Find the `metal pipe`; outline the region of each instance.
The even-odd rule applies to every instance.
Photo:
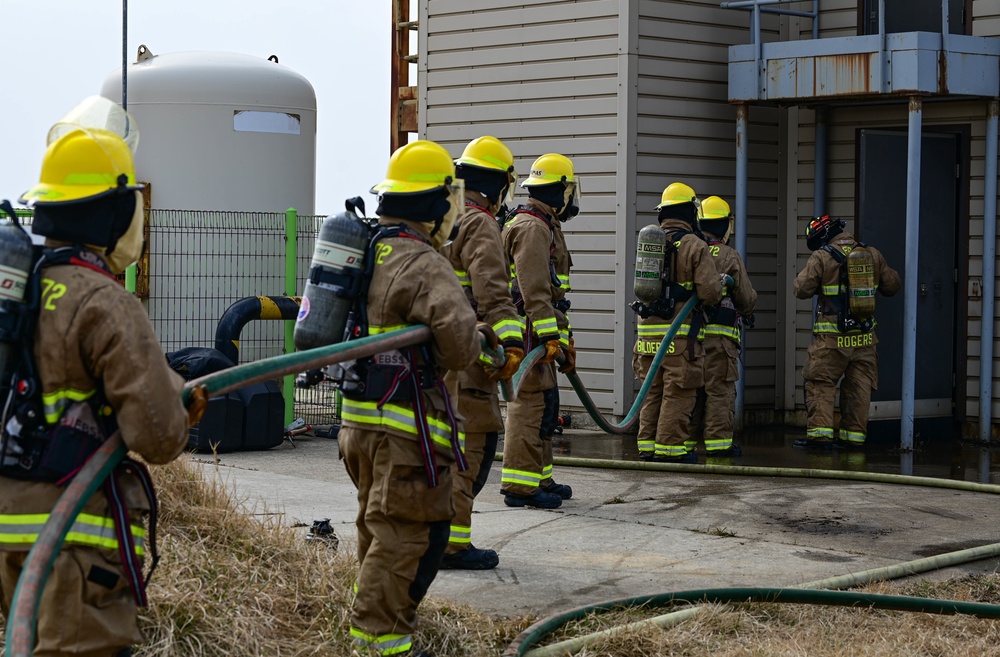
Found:
[[[127,12],[128,4],[127,0],[123,0],[122,5],[122,104],[122,108],[127,111],[127,68],[128,64],[127,47]]]
[[[242,328],[252,320],[296,320],[300,304],[300,297],[257,296],[243,298],[233,303],[224,313],[217,326],[215,337],[215,348],[220,351],[236,365],[239,361],[239,345]]]
[[[827,206],[826,191],[827,184],[828,138],[829,107],[821,105],[815,108],[814,151],[814,196],[813,217],[819,217],[825,215]]]
[[[813,20],[812,27],[812,31],[813,39],[819,39],[819,0],[813,0],[813,5],[812,16]]]
[[[746,103],[737,106],[737,134],[735,220],[735,248],[745,264],[747,258],[748,177],[748,129],[749,107]],[[738,358],[738,379],[736,383],[736,390],[734,406],[734,432],[741,432],[744,427],[744,400],[745,394],[743,360]]]
[[[998,117],[1000,113],[1000,101],[992,98],[987,105],[985,156],[982,274],[982,308],[981,312],[979,426],[980,440],[984,443],[989,443],[991,438],[994,322],[995,306],[997,179],[998,170]]]
[[[908,115],[907,188],[906,198],[904,300],[901,426],[901,450],[908,451],[913,450],[916,364],[917,297],[919,269],[919,220],[922,114],[921,97],[913,96],[909,98]]]
[[[762,46],[760,6],[755,4],[753,10],[753,30],[751,34],[755,48],[756,79],[757,99],[762,98],[762,76],[762,71],[763,67],[762,62]]]

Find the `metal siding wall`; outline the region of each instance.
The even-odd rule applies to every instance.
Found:
[[[855,135],[858,128],[892,127],[905,129],[907,123],[906,104],[896,106],[854,107],[832,110],[830,123],[828,209],[831,216],[847,219],[849,231],[854,229],[856,152]],[[924,103],[924,126],[967,124],[971,126],[970,196],[969,201],[969,277],[982,277],[982,255],[985,131],[984,120],[986,111],[985,102],[959,102],[955,103]],[[799,156],[797,172],[799,216],[796,221],[798,229],[797,271],[804,266],[808,256],[802,231],[812,207],[813,181],[813,111],[802,109],[799,133]],[[973,422],[978,415],[980,333],[982,301],[967,298],[968,326],[957,326],[956,336],[967,335],[965,371],[968,378],[966,391],[958,391],[960,405],[964,394],[964,410]],[[805,352],[811,340],[811,301],[797,301],[795,318],[796,388],[796,409],[803,409],[801,369],[805,361]],[[993,417],[1000,417],[1000,372],[994,367]],[[996,328],[995,353],[1000,353],[1000,323]],[[959,288],[957,297],[961,300],[967,291]],[[888,263],[902,273],[901,263]],[[881,335],[883,341],[892,337]]]
[[[632,371],[618,344],[624,339],[616,329],[618,309],[623,302],[615,293],[620,261],[617,244],[618,189],[627,172],[620,172],[619,143],[627,121],[618,119],[624,91],[619,83],[623,50],[619,36],[622,10],[630,0],[515,2],[491,0],[422,0],[420,7],[420,136],[443,144],[456,158],[470,140],[489,133],[503,140],[515,155],[515,166],[523,181],[535,157],[556,151],[570,157],[583,181],[582,215],[564,225],[573,261],[570,317],[580,355],[580,375],[600,408],[622,413],[621,379]],[[563,388],[563,406],[581,407],[573,390]],[[520,189],[516,203],[526,198]]]
[[[973,36],[1000,36],[1000,0],[973,0]]]
[[[736,109],[728,104],[728,46],[749,41],[747,12],[722,9],[715,0],[640,0],[639,9],[637,215],[628,225],[634,232],[657,219],[653,210],[664,187],[677,179],[691,185],[702,198],[717,194],[733,204],[735,191]],[[758,294],[757,325],[746,337],[746,405],[773,409],[776,392],[775,349],[776,274],[774,264],[777,252],[779,173],[778,110],[753,107],[750,112],[749,143],[748,271]],[[777,35],[778,19],[765,15],[765,38],[772,41]]]

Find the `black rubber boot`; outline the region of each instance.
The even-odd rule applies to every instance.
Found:
[[[562,500],[570,499],[572,496],[572,489],[569,485],[559,484],[551,480],[550,481],[549,485],[542,488],[545,492],[559,496]]]
[[[562,502],[562,498],[558,496],[539,489],[537,489],[533,494],[529,495],[518,494],[501,491],[504,495],[504,504],[510,507],[522,507],[527,506],[546,509],[554,509],[560,507]]]
[[[486,549],[479,549],[471,545],[468,548],[452,554],[446,553],[443,558],[440,568],[443,570],[487,570],[495,568],[499,562],[497,551]]]

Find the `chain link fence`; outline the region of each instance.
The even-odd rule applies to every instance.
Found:
[[[294,222],[296,239],[295,294],[301,294],[308,271],[316,235],[325,216],[297,216],[293,213],[273,213],[153,210],[148,213],[148,296],[143,302],[165,353],[188,347],[214,347],[219,320],[232,304],[247,297],[286,295],[286,232],[289,221]],[[285,350],[284,321],[260,320],[250,322],[243,328],[238,344],[239,362],[249,362],[282,354]],[[294,417],[313,425],[339,424],[339,400],[334,387],[325,382],[311,389],[294,389]],[[31,212],[18,211],[23,223],[31,226]]]

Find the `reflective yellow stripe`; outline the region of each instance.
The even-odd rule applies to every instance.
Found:
[[[453,524],[450,528],[449,542],[459,544],[471,544],[471,527],[455,525]]]
[[[459,270],[455,270],[455,273],[460,283],[464,287],[471,287],[472,283],[471,279],[466,271]]]
[[[678,285],[679,285],[684,289],[688,291],[690,291],[694,289],[694,283],[692,282],[685,281],[683,282],[679,282]]]
[[[120,549],[115,530],[113,519],[86,513],[81,513],[70,527],[65,538],[66,542],[115,550]],[[0,514],[0,544],[17,545],[33,545],[37,540],[50,514]],[[144,556],[145,529],[139,525],[130,525],[136,554],[140,556]]]
[[[375,401],[364,401],[352,400],[344,398],[342,408],[342,416],[344,420],[356,422],[360,424],[396,429],[412,435],[418,435],[416,415],[411,408],[387,402],[380,410]],[[448,423],[432,417],[427,417],[427,423],[434,443],[450,450],[452,430]],[[460,448],[464,451],[465,437],[464,432],[459,431]]]
[[[865,433],[861,432],[849,431],[842,429],[840,431],[841,437],[848,442],[860,444],[865,442],[866,438]]]
[[[710,324],[704,329],[706,335],[715,335],[727,337],[739,342],[740,338],[739,329],[733,326],[714,324]]]
[[[551,317],[533,322],[534,330],[537,335],[541,337],[552,335],[558,335],[559,331],[557,321],[555,317]]]
[[[56,423],[68,407],[74,403],[84,401],[96,394],[96,389],[85,391],[78,390],[70,388],[42,394],[43,404],[46,422],[50,424]]]
[[[355,645],[365,648],[370,648],[376,650],[382,655],[393,655],[409,651],[412,647],[412,639],[411,635],[394,634],[377,635],[370,635],[355,627],[350,627],[350,633],[354,640]]]
[[[840,287],[839,283],[834,285],[822,285],[822,294],[826,296],[836,296],[840,294]]]
[[[506,319],[496,322],[492,327],[497,336],[500,341],[511,339],[518,340],[522,340],[523,337],[521,323],[514,319]]]
[[[665,337],[672,324],[639,324],[637,332],[639,338],[652,339],[657,339],[661,340]],[[690,324],[682,324],[676,332],[675,337],[685,337],[689,335],[690,328]],[[704,327],[699,333],[699,338],[704,338]]]
[[[382,327],[380,326],[369,326],[369,335],[376,335],[397,330],[405,329],[413,325],[404,323],[395,325]]]
[[[568,291],[571,289],[570,284],[570,279],[569,275],[557,274],[557,277],[560,283],[560,289],[563,290]]]
[[[502,483],[508,483],[524,485],[537,488],[543,476],[539,473],[535,473],[507,468],[502,468]]]
[[[834,433],[833,427],[816,427],[814,428],[807,429],[806,436],[810,439],[828,439],[832,440]]]

